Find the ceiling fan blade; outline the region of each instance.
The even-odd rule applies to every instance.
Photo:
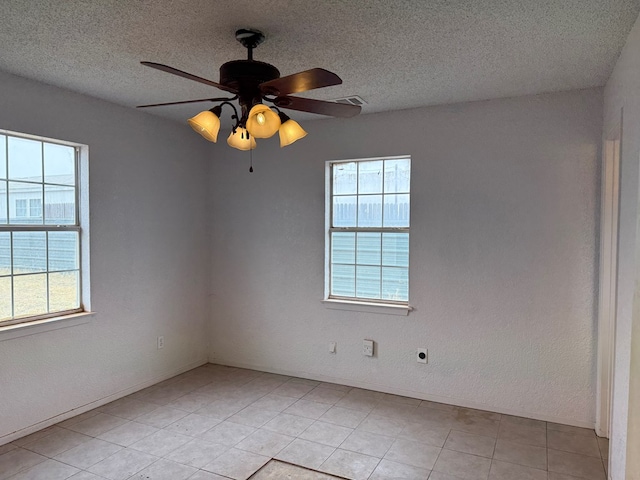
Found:
[[[166,106],[184,104],[196,103],[201,102],[206,102],[210,101],[211,102],[226,101],[233,100],[233,98],[208,98],[206,99],[202,99],[182,101],[153,104],[141,105],[135,107],[138,108],[146,108],[151,107]]]
[[[273,101],[277,107],[337,117],[348,118],[359,114],[361,110],[361,106],[312,99],[289,96],[278,97]]]
[[[169,66],[157,63],[152,62],[142,61],[141,64],[149,67],[169,73],[188,79],[224,90],[233,93],[237,93],[237,90],[212,81],[180,70],[174,68]]]
[[[341,84],[343,82],[338,75],[322,68],[315,68],[272,80],[260,84],[260,90],[266,94],[279,96],[302,92],[314,89]]]

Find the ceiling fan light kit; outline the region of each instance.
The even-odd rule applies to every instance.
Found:
[[[220,84],[165,65],[151,62],[141,62],[143,65],[221,89],[235,95],[229,98],[214,98],[138,106],[141,108],[201,102],[222,102],[210,110],[204,110],[188,120],[190,126],[207,140],[216,143],[220,127],[220,119],[223,105],[229,105],[235,113],[230,117],[236,121],[227,140],[228,145],[239,150],[253,150],[256,146],[256,138],[270,138],[278,131],[281,147],[287,146],[306,136],[307,132],[296,122],[279,110],[282,108],[337,117],[351,117],[360,113],[361,106],[291,96],[290,94],[341,84],[342,80],[336,74],[320,68],[315,68],[283,77],[276,67],[267,63],[253,60],[253,49],[263,42],[265,37],[261,31],[243,29],[236,31],[236,38],[248,51],[248,60],[236,60],[227,62],[220,67]],[[239,103],[241,113],[240,115],[231,100]],[[274,104],[269,107],[264,102]]]

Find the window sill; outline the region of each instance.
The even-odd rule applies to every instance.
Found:
[[[16,338],[45,332],[62,328],[65,328],[89,323],[95,312],[81,312],[58,317],[48,318],[25,323],[9,325],[0,327],[0,341],[10,340]]]
[[[402,316],[406,316],[414,309],[409,305],[399,305],[369,302],[364,302],[333,299],[324,299],[323,302],[326,308],[347,311],[352,311],[368,313],[393,315]]]

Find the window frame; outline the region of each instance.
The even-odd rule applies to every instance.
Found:
[[[42,186],[43,196],[40,202],[42,224],[11,224],[9,194],[9,171],[6,172],[7,196],[6,208],[7,224],[0,224],[0,233],[9,232],[46,232],[48,238],[48,232],[78,232],[78,283],[77,292],[79,303],[78,308],[26,316],[4,320],[0,320],[0,341],[22,335],[59,328],[69,325],[85,323],[89,320],[82,317],[93,314],[90,310],[89,267],[89,213],[88,170],[88,146],[72,142],[0,129],[0,135],[6,136],[6,160],[8,169],[8,138],[12,137],[42,142],[49,144],[60,145],[74,148],[74,176],[75,224],[47,224],[45,216],[46,205],[44,202],[46,185],[58,185],[57,183],[46,182],[44,170],[41,182],[24,182]],[[18,332],[15,328],[40,326],[36,329],[31,328],[25,333]],[[27,219],[31,218],[31,204],[27,201]],[[59,325],[53,325],[59,320],[67,320]],[[47,305],[49,305],[49,291],[47,287]],[[47,268],[43,273],[50,273],[48,261]],[[13,270],[13,258],[11,258],[11,267]],[[11,272],[12,283],[15,276]],[[47,240],[47,259],[49,246]],[[59,185],[66,187],[73,187],[70,185]],[[14,308],[12,299],[12,313]]]
[[[402,233],[408,233],[410,243],[410,221],[408,227],[332,227],[333,211],[333,166],[337,164],[387,160],[411,160],[411,155],[397,155],[395,156],[372,157],[351,159],[329,160],[325,162],[325,249],[324,290],[323,302],[327,308],[375,313],[381,313],[401,315],[407,315],[412,309],[409,302],[410,298],[410,291],[408,291],[408,297],[406,301],[377,298],[348,297],[331,295],[331,235],[335,232],[349,232]],[[410,260],[407,269],[408,277],[410,273]],[[411,187],[409,193],[409,201],[411,201]]]

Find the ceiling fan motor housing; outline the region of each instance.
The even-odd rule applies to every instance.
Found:
[[[239,92],[239,98],[240,103],[243,107],[250,108],[252,105],[261,101],[263,93],[273,93],[271,92],[262,92],[259,87],[260,84],[274,79],[280,78],[280,73],[278,69],[272,65],[264,62],[249,60],[235,60],[223,64],[220,68],[220,83],[225,86],[232,88]]]

